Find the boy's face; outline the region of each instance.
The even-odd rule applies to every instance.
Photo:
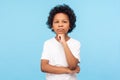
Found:
[[[56,34],[67,34],[69,29],[70,29],[70,24],[69,19],[67,15],[63,13],[58,13],[54,16],[53,21],[53,23],[52,28]]]

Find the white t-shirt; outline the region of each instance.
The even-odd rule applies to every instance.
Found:
[[[49,64],[51,65],[58,66],[68,67],[68,66],[64,50],[61,44],[62,43],[60,43],[54,38],[52,38],[50,39],[46,41],[45,41],[43,49],[43,51],[41,59],[44,59],[49,60]],[[47,73],[46,76],[46,80],[77,80],[76,74],[55,74]],[[71,51],[75,58],[76,57],[79,61],[80,63],[80,42],[72,38],[70,38],[67,42],[68,45]]]

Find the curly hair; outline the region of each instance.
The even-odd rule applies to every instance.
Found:
[[[54,17],[57,13],[63,13],[67,15],[69,19],[70,25],[70,30],[69,28],[68,33],[72,32],[72,31],[76,26],[75,21],[76,23],[76,16],[74,12],[68,5],[64,4],[62,5],[58,5],[56,6],[52,9],[51,10],[49,14],[48,19],[46,23],[48,25],[48,29],[49,27],[51,30],[52,26]],[[52,31],[53,31],[53,30],[52,29]]]

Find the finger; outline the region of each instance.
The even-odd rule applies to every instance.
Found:
[[[57,37],[61,40],[61,36]]]

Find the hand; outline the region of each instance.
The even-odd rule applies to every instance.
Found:
[[[58,36],[57,37],[59,42],[61,43],[65,42],[65,34],[58,34]]]
[[[78,65],[75,69],[74,71],[73,69],[73,72],[78,73],[80,72],[80,67]]]
[[[70,74],[79,73],[80,71],[80,67],[78,66],[74,69],[76,70],[69,70],[71,69],[67,68],[67,73]]]

